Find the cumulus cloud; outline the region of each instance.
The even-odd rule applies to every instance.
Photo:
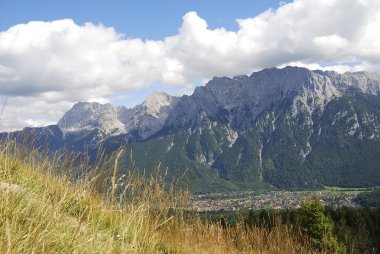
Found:
[[[173,88],[178,86],[178,91],[188,90],[189,84],[214,76],[247,74],[265,67],[295,65],[341,71],[359,70],[380,71],[380,0],[296,0],[290,3],[283,2],[276,10],[268,10],[255,17],[237,20],[238,26],[237,31],[229,31],[223,28],[212,29],[208,28],[207,21],[198,16],[196,12],[190,12],[184,15],[183,22],[176,35],[159,40],[145,40],[126,37],[113,29],[102,25],[88,23],[80,26],[70,19],[47,22],[30,22],[26,24],[20,24],[0,33],[0,95],[9,99],[0,129],[9,129],[13,122],[13,128],[18,128],[24,125],[40,125],[56,121],[75,101],[112,101],[112,97],[132,90],[141,89],[157,83]]]

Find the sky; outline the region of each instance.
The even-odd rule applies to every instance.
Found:
[[[196,86],[203,85],[214,76],[232,76],[246,74],[268,67],[301,66],[312,69],[333,70],[338,72],[359,71],[380,72],[380,0],[301,0],[287,1],[265,0],[238,0],[234,1],[204,0],[181,1],[177,0],[125,1],[68,0],[64,1],[40,0],[0,0],[0,102],[3,108],[0,118],[0,131],[16,130],[28,126],[44,126],[55,123],[77,101],[93,101],[131,107],[142,102],[151,92],[164,91],[173,95],[191,94]]]

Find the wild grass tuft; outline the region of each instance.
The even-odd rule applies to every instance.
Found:
[[[182,211],[189,200],[189,191],[180,188],[178,182],[174,180],[168,184],[166,173],[157,167],[150,177],[139,171],[123,169],[121,163],[122,149],[110,157],[89,168],[88,160],[73,155],[65,156],[58,154],[47,156],[35,150],[28,149],[10,141],[0,145],[0,253],[312,253],[307,242],[301,237],[292,233],[284,226],[279,225],[273,230],[269,230],[264,227],[247,228],[242,222],[235,227],[230,227],[219,223],[202,221],[196,212]]]

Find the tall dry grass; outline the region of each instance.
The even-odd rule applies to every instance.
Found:
[[[0,253],[214,253],[312,253],[308,243],[298,234],[291,233],[285,226],[279,225],[272,230],[261,227],[248,228],[241,222],[235,227],[224,226],[218,223],[204,221],[194,212],[185,211],[181,208],[189,201],[189,194],[186,189],[181,189],[176,181],[168,182],[166,174],[157,167],[149,177],[137,170],[128,170],[122,167],[122,150],[90,167],[87,160],[74,155],[64,156],[58,154],[47,156],[34,149],[27,149],[14,142],[9,141],[0,145]],[[70,175],[61,172],[70,172],[75,175],[75,182]]]

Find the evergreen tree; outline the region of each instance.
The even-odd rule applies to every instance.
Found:
[[[324,208],[317,196],[313,196],[311,200],[307,199],[303,204],[299,210],[298,223],[301,232],[308,236],[311,243],[314,248],[325,251],[329,253],[345,253],[345,247],[339,245],[333,234],[333,224],[332,220],[324,215]]]

